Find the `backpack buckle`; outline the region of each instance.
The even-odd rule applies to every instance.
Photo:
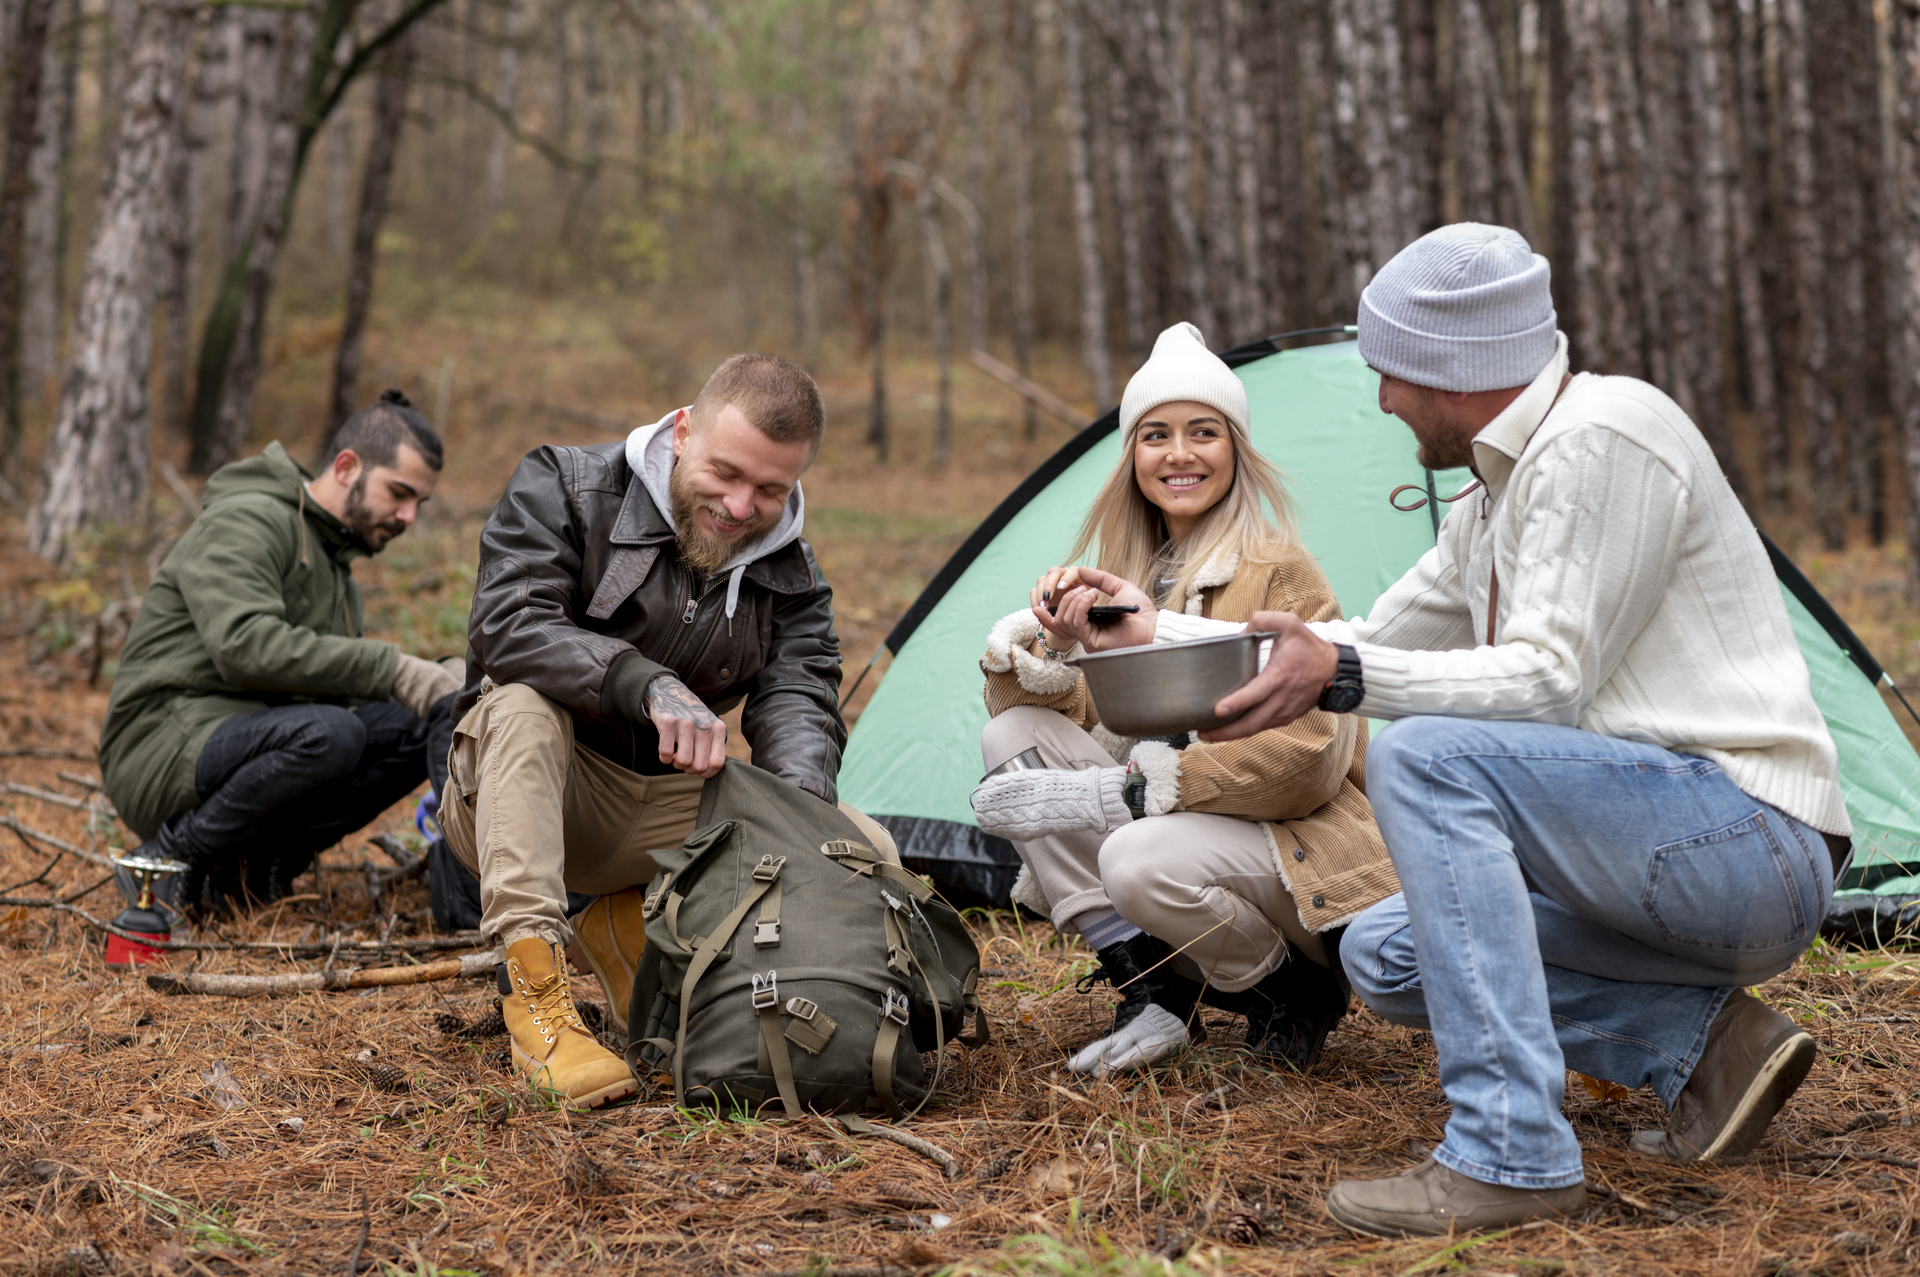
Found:
[[[847,839],[835,839],[822,844],[821,849],[822,853],[830,858],[841,859],[852,857],[867,859],[872,857],[871,849],[860,843]]]
[[[818,1013],[818,1005],[810,999],[796,996],[787,1000],[785,1009],[788,1014],[802,1021],[812,1021]]]
[[[773,947],[780,943],[780,919],[774,919],[756,921],[753,944],[756,948]]]
[[[777,858],[767,853],[754,868],[751,875],[755,881],[768,882],[776,880],[787,861],[785,855]]]
[[[892,1020],[903,1027],[908,1026],[908,999],[895,987],[887,987],[881,1010],[883,1018]]]
[[[764,1010],[777,1007],[779,1002],[777,990],[777,971],[770,970],[764,974],[752,974],[752,1006],[757,1010]]]
[[[642,915],[644,919],[651,919],[659,914],[663,908],[670,892],[674,876],[673,872],[669,871],[659,876],[652,889],[643,897]]]
[[[892,909],[904,915],[907,911],[906,906],[888,891],[881,889],[880,894],[887,905]]]

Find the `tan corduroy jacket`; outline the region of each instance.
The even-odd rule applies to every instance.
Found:
[[[1148,815],[1188,809],[1262,821],[1275,869],[1297,902],[1302,924],[1315,933],[1339,926],[1400,888],[1363,789],[1367,730],[1362,719],[1315,710],[1289,726],[1230,743],[1190,743],[1178,752],[1162,741],[1135,741],[1109,734],[1098,722],[1083,676],[1071,666],[1044,659],[1037,625],[1029,611],[1009,615],[994,627],[982,666],[986,674],[985,700],[990,716],[1020,704],[1053,708],[1094,736],[1119,761],[1135,760],[1148,777]],[[1239,571],[1237,555],[1209,563],[1199,574],[1182,611],[1218,620],[1245,621],[1257,610],[1289,611],[1308,621],[1337,619],[1342,613],[1320,566],[1301,548],[1272,563]]]

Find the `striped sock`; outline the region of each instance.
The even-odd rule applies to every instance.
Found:
[[[1142,933],[1141,929],[1128,922],[1116,910],[1108,909],[1084,911],[1073,918],[1072,922],[1078,931],[1097,952],[1115,944],[1123,942]]]

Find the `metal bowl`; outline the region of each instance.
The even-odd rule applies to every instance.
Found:
[[[1248,683],[1257,671],[1259,644],[1274,637],[1272,632],[1245,633],[1082,654],[1070,660],[1083,671],[1096,711],[1107,730],[1128,737],[1160,736],[1221,726],[1233,720],[1216,717],[1212,709],[1219,699]]]

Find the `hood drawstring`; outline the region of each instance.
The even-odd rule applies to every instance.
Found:
[[[304,567],[309,566],[304,511],[305,498],[307,491],[305,484],[301,482],[298,486],[299,497],[298,504],[298,521],[300,529],[301,545],[300,564]]]
[[[735,613],[742,583],[747,565],[742,564],[735,567],[730,574],[726,598],[725,613],[729,623],[729,635],[731,636],[731,623]]]

